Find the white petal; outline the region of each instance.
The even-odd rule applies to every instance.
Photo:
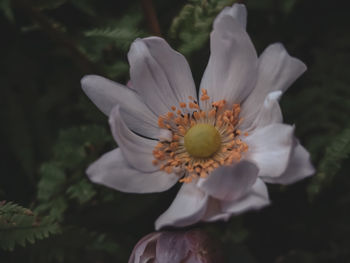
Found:
[[[251,192],[241,199],[236,201],[228,202],[222,202],[222,208],[226,213],[233,214],[237,214],[245,212],[245,211],[255,209],[253,210],[260,209],[266,206],[270,203],[267,188],[264,182],[260,179],[259,178],[253,186]]]
[[[183,183],[183,184],[173,202],[167,210],[156,220],[155,225],[156,231],[165,226],[183,227],[191,225],[200,221],[205,212],[207,203],[208,195],[198,188],[196,186],[194,182],[190,183]]]
[[[285,172],[279,177],[272,178],[270,177],[263,177],[264,181],[269,183],[290,184],[303,179],[314,174],[315,170],[310,160],[310,155],[304,147],[298,142],[296,142],[296,145],[293,150],[290,159],[289,164]]]
[[[247,20],[247,12],[246,8],[244,4],[235,4],[231,7],[225,7],[216,18],[214,22],[214,24],[221,20],[223,16],[229,15],[236,19],[239,24],[245,29],[246,28]]]
[[[259,128],[261,128],[274,123],[283,123],[283,118],[282,113],[279,104],[279,99],[283,93],[280,91],[275,91],[270,93],[266,96],[265,100],[260,110],[257,114],[252,114],[244,118],[244,120],[240,126],[240,129],[244,130],[249,131]],[[250,127],[247,128],[247,123],[251,123]]]
[[[282,44],[276,43],[267,47],[259,58],[258,71],[258,75],[256,81],[256,85],[242,106],[241,116],[244,118],[248,115],[253,113],[257,114],[261,107],[268,93],[279,90],[283,92],[306,70],[305,64],[301,61],[289,55]]]
[[[222,166],[214,170],[208,177],[209,178],[199,180],[198,187],[205,191],[209,195],[215,198],[222,200],[236,200],[240,198],[247,193],[255,182],[257,178],[258,172],[258,168],[253,163],[246,161],[242,161],[234,165],[228,166]]]
[[[131,89],[120,84],[99,76],[93,75],[84,76],[81,81],[82,87],[87,96],[92,100],[101,111],[107,115],[109,115],[113,107],[120,105],[125,114],[125,120],[129,128],[134,131],[145,136],[153,138],[157,138],[159,131],[157,123],[158,120],[156,115],[143,103],[138,95]]]
[[[158,139],[161,141],[166,141],[171,142],[172,140],[172,132],[170,130],[164,129],[160,129],[159,135]]]
[[[96,161],[89,166],[86,172],[90,180],[95,183],[101,184],[106,186],[123,192],[134,193],[145,193],[160,192],[168,190],[171,187],[178,181],[178,177],[172,174],[167,174],[161,171],[159,171],[152,173],[146,173],[136,170],[128,165],[119,148],[114,150],[103,155]]]
[[[134,88],[144,99],[146,103],[152,110],[158,114],[164,114],[171,110],[172,105],[178,106],[179,101],[188,102],[188,96],[196,97],[195,86],[189,66],[185,58],[179,53],[173,50],[163,39],[156,37],[135,40],[131,46],[128,56],[130,67],[131,81]]]
[[[145,172],[153,172],[159,170],[158,166],[153,164],[152,162],[154,159],[152,152],[159,141],[144,138],[136,134],[129,130],[120,113],[120,108],[118,104],[112,111],[110,115],[109,122],[111,127],[112,133],[120,148],[125,158],[130,165],[136,169]]]
[[[230,201],[223,201],[216,199],[212,198],[209,200],[206,213],[203,219],[203,221],[211,222],[219,220],[227,221],[233,214],[239,214],[249,210],[262,208],[270,203],[266,186],[262,180],[258,178],[254,184],[248,192],[238,200]]]
[[[211,53],[209,61],[202,80],[200,88],[208,90],[208,95],[215,101],[225,99],[229,105],[236,103],[240,103],[250,92],[255,82],[257,66],[257,55],[254,47],[247,33],[238,21],[229,14],[223,14],[217,18],[214,25],[214,29],[211,34],[210,41],[211,49]]]
[[[202,221],[208,222],[212,222],[220,220],[227,221],[230,217],[231,215],[222,210],[222,206],[221,205],[222,201],[221,200],[210,197],[208,200],[208,202],[206,212],[204,216],[203,217]]]
[[[293,135],[294,127],[288,125],[278,124],[271,124],[255,131],[245,138],[245,141],[248,145],[248,152],[245,158],[254,162],[259,167],[259,176],[278,177],[286,170],[293,146]]]

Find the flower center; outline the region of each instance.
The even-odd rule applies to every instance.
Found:
[[[187,132],[184,137],[184,144],[185,148],[190,155],[194,157],[203,158],[209,157],[218,151],[221,145],[221,140],[220,135],[217,129],[213,125],[207,124],[197,124],[190,128]]]
[[[202,102],[201,108],[193,97],[189,97],[190,103],[180,102],[179,107],[171,106],[171,111],[158,117],[158,125],[162,132],[158,142],[153,151],[154,158],[153,165],[159,165],[160,169],[168,173],[176,173],[179,177],[181,182],[189,183],[194,179],[201,177],[204,178],[215,169],[222,165],[230,165],[234,162],[238,162],[244,153],[248,150],[248,146],[245,142],[241,140],[241,132],[238,128],[242,120],[239,116],[240,110],[240,104],[235,104],[228,108],[225,100],[211,102],[206,90],[202,90],[202,95],[199,97]],[[247,136],[247,132],[242,135]]]

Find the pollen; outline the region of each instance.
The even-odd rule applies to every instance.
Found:
[[[168,140],[163,140],[158,142],[153,151],[153,165],[159,166],[161,170],[167,173],[176,173],[179,177],[179,182],[189,183],[198,178],[206,178],[215,169],[223,165],[229,165],[240,160],[244,154],[248,150],[248,146],[240,137],[249,135],[245,132],[243,132],[238,128],[243,119],[239,117],[240,111],[240,104],[235,104],[228,108],[225,100],[211,102],[210,98],[205,89],[202,89],[200,99],[203,103],[203,110],[191,95],[188,103],[180,102],[178,107],[174,106],[170,107],[172,111],[158,117],[158,126],[163,129],[167,129],[171,134]]]

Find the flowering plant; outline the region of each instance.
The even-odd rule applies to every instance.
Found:
[[[250,209],[258,209],[269,204],[268,192],[265,183],[290,184],[313,174],[314,170],[310,162],[308,153],[293,135],[294,127],[282,123],[282,116],[278,101],[283,92],[307,69],[304,63],[288,54],[281,43],[272,44],[258,57],[254,47],[246,31],[247,12],[245,6],[240,3],[224,9],[215,19],[210,39],[211,55],[200,85],[200,91],[197,95],[189,66],[184,57],[172,49],[163,39],[156,37],[137,39],[132,43],[128,56],[130,67],[131,85],[127,87],[98,76],[85,76],[82,80],[82,87],[91,100],[108,116],[113,135],[120,147],[106,154],[88,168],[87,173],[92,181],[126,192],[139,193],[161,192],[167,190],[177,182],[183,183],[173,203],[155,222],[156,230],[166,226],[183,227],[202,221],[227,220],[233,214],[237,214]]]

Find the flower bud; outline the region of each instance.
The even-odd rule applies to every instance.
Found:
[[[219,263],[223,262],[223,258],[216,245],[204,232],[197,230],[192,230],[184,232],[158,232],[152,233],[142,238],[135,246],[129,260],[129,263],[149,263],[151,262],[158,263]]]

